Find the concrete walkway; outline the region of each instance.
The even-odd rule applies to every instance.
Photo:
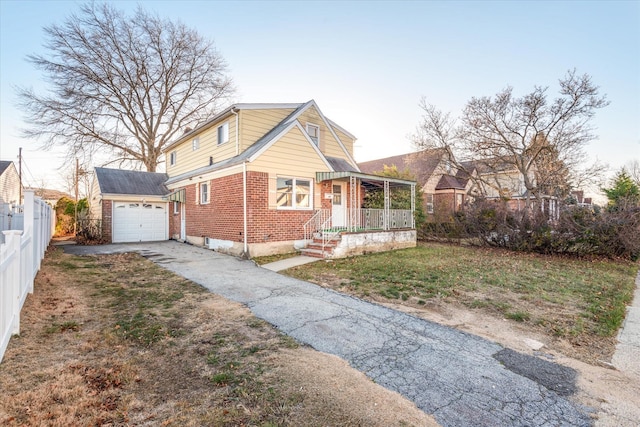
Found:
[[[622,371],[631,373],[640,379],[640,271],[635,281],[636,287],[632,305],[627,308],[627,314],[623,325],[618,336],[618,344],[611,363],[618,369]]]
[[[321,259],[307,256],[300,255],[266,264],[262,265],[261,267],[271,271],[278,272],[290,268],[310,263],[312,262],[321,261]]]
[[[257,266],[253,263],[185,244],[170,241],[156,243],[95,246],[65,246],[65,251],[76,254],[135,251],[170,270],[205,287],[215,293],[247,305],[255,315],[277,326],[281,331],[318,350],[339,356],[380,384],[405,396],[444,426],[591,426],[588,409],[571,402],[567,397],[575,391],[575,371],[542,359],[517,353],[475,336],[275,273]]]

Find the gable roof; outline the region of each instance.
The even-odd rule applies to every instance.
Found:
[[[95,172],[101,194],[143,195],[152,196],[160,196],[167,195],[169,192],[164,184],[168,178],[166,173],[145,172],[128,170],[113,169],[96,167]]]
[[[361,171],[370,174],[374,174],[383,171],[385,165],[390,167],[395,166],[399,171],[408,170],[414,174],[418,183],[423,186],[433,173],[442,160],[445,153],[443,150],[435,149],[428,149],[422,151],[409,153],[370,161],[358,163]]]
[[[258,140],[241,153],[231,158],[206,166],[177,175],[168,179],[166,183],[171,184],[187,178],[206,173],[220,170],[241,164],[247,161],[252,162],[278,140],[293,128],[298,127],[307,140],[327,166],[329,168],[336,171],[335,167],[340,168],[340,171],[359,171],[357,167],[352,165],[344,159],[332,158],[325,156],[311,140],[298,120],[299,116],[313,105],[329,130],[334,136],[342,148],[347,157],[355,163],[327,120],[322,113],[313,99],[303,104],[282,104],[286,106],[280,108],[289,108],[294,105],[298,105],[296,109],[270,130]],[[264,104],[266,109],[269,107],[274,108],[280,104]],[[236,104],[242,106],[247,105],[254,106],[257,104]],[[332,163],[329,159],[334,159]]]
[[[436,190],[455,189],[460,189],[465,190],[467,181],[460,181],[457,177],[447,174],[443,174],[435,188]]]
[[[2,175],[8,167],[14,163],[11,161],[0,161],[0,175]]]

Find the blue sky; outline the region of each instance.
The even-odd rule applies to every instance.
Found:
[[[227,63],[238,90],[237,102],[303,102],[314,98],[324,114],[358,137],[355,154],[359,162],[413,151],[409,136],[414,133],[422,112],[417,105],[422,96],[441,109],[457,116],[471,96],[491,96],[508,85],[519,96],[539,85],[548,86],[551,97],[557,92],[557,82],[570,68],[590,75],[612,104],[597,113],[594,122],[599,138],[586,148],[591,158],[607,162],[614,171],[633,159],[640,159],[640,1],[503,2],[309,2],[142,1],[142,7],[161,16],[182,21],[214,41]],[[24,60],[27,54],[42,52],[43,26],[61,22],[83,2],[63,1],[0,1],[0,159],[16,160],[19,146],[23,146],[27,183],[59,188],[64,184],[58,169],[63,163],[60,152],[42,152],[37,142],[18,138],[22,115],[16,108],[14,86],[43,87],[41,76]],[[125,11],[134,9],[138,3],[127,1],[112,2]]]

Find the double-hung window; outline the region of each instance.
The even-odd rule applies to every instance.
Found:
[[[198,139],[197,137],[192,140],[192,150],[195,151],[199,149],[199,137]]]
[[[289,177],[277,177],[277,191],[276,200],[278,209],[312,209],[313,187],[313,182],[309,179],[305,179]]]
[[[320,128],[319,126],[309,123],[307,123],[306,126],[307,133],[316,146],[319,146]]]
[[[176,151],[172,151],[170,154],[170,166],[172,166],[176,165],[177,161],[177,153]]]
[[[426,207],[427,213],[431,214],[434,213],[434,194],[426,194]]]
[[[218,127],[217,129],[218,137],[218,145],[225,143],[229,141],[229,123],[227,122]]]
[[[208,204],[209,202],[209,184],[204,182],[200,184],[200,204]]]

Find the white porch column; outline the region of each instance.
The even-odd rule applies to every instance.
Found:
[[[388,180],[384,180],[384,211],[383,230],[388,231],[390,227],[389,225],[390,207],[389,183],[389,181]]]

